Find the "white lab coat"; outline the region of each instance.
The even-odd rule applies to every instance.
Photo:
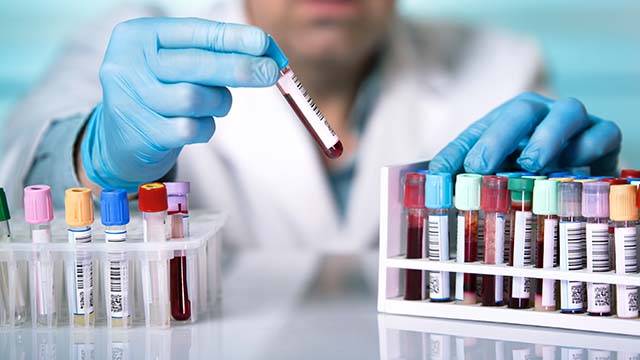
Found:
[[[185,147],[178,161],[178,179],[192,181],[191,207],[206,207],[227,212],[230,217],[225,232],[227,241],[240,246],[249,245],[315,248],[331,251],[350,251],[375,245],[377,239],[379,198],[379,170],[382,165],[429,159],[471,123],[502,102],[522,91],[534,88],[540,78],[542,63],[537,47],[532,41],[487,30],[475,30],[441,24],[419,25],[398,21],[391,34],[390,58],[383,64],[381,93],[362,134],[356,159],[356,169],[345,218],[341,220],[316,145],[275,88],[259,89],[233,89],[233,106],[229,115],[216,121],[217,131],[210,143]],[[111,30],[117,21],[142,16],[169,15],[155,12],[148,8],[134,8],[116,12],[79,33],[64,50],[63,55],[43,81],[17,108],[8,127],[12,140],[0,169],[0,183],[9,189],[13,204],[21,204],[21,182],[27,173],[38,141],[52,120],[75,114],[88,114],[101,98],[98,70]],[[219,21],[245,22],[241,1],[233,1],[207,12],[193,15]]]

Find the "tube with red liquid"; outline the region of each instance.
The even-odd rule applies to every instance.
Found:
[[[493,176],[484,176],[482,180],[481,209],[485,211],[484,234],[485,247],[484,256],[484,264],[500,264],[504,263],[505,219],[505,215],[509,206],[508,178]],[[503,295],[503,277],[495,275],[483,275],[482,279],[482,306],[500,306],[504,304]]]
[[[552,268],[557,266],[558,260],[558,227],[557,206],[558,186],[559,182],[555,180],[536,180],[534,185],[533,200],[533,213],[537,216],[536,223],[536,268]],[[535,299],[535,311],[554,311],[556,307],[555,279],[537,279]]]
[[[180,321],[184,321],[191,318],[191,303],[189,299],[187,281],[187,259],[186,254],[182,251],[176,251],[173,258],[170,261],[170,290],[171,312],[173,319]],[[188,195],[191,185],[187,182],[166,182],[165,185],[167,190],[168,200],[168,217],[170,225],[170,239],[182,239],[189,236],[189,224]]]
[[[341,156],[343,151],[343,146],[337,135],[302,85],[295,74],[289,66],[289,61],[271,36],[269,36],[269,44],[265,54],[275,60],[279,67],[280,71],[280,78],[277,82],[277,87],[285,98],[297,116],[328,158],[335,159]]]
[[[526,267],[532,264],[532,222],[533,218],[532,207],[532,195],[534,184],[534,179],[519,178],[517,179],[509,179],[508,187],[511,193],[511,206],[510,213],[511,223],[509,255],[509,265],[517,267]],[[509,298],[508,307],[518,309],[525,309],[529,307],[530,289],[530,279],[522,277],[512,277],[509,283]]]
[[[404,193],[404,204],[406,212],[407,244],[406,257],[409,259],[417,259],[422,258],[423,254],[422,246],[426,213],[424,196],[425,192],[425,174],[421,173],[407,173],[405,176]],[[405,300],[422,300],[422,270],[407,269],[405,281]]]
[[[456,176],[455,193],[455,206],[458,210],[457,221],[457,250],[456,261],[459,263],[469,263],[477,261],[478,243],[478,236],[481,182],[482,176],[475,174],[460,174]],[[464,304],[475,304],[477,301],[477,278],[476,274],[468,273],[456,273],[456,300]]]

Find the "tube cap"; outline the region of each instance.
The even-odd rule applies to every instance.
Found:
[[[10,219],[10,213],[6,197],[6,195],[3,188],[0,187],[0,221],[5,221]]]
[[[601,181],[609,183],[611,185],[619,185],[628,184],[627,179],[623,178],[603,178],[605,179],[601,179]]]
[[[421,173],[405,173],[404,196],[404,206],[407,208],[424,208],[425,200],[424,202],[425,188],[425,174]]]
[[[266,56],[270,57],[275,60],[280,70],[284,69],[289,63],[289,61],[270,34],[268,36],[268,41],[269,41],[267,49],[265,53]]]
[[[527,178],[513,178],[508,180],[508,188],[511,192],[511,201],[532,201],[532,194],[535,180]]]
[[[160,183],[148,183],[140,185],[138,192],[139,192],[139,201],[138,206],[140,211],[145,212],[159,212],[168,210],[167,190],[164,184]]]
[[[605,182],[592,182],[583,184],[582,199],[582,216],[590,218],[609,218],[609,184]]]
[[[627,179],[626,177],[627,183],[632,184],[640,182],[640,178],[628,177]]]
[[[572,173],[567,171],[559,171],[555,172],[552,172],[548,174],[547,173],[548,178],[555,178],[568,177],[572,175]]]
[[[549,180],[555,180],[559,182],[573,182],[574,180],[574,178],[572,177],[549,177]]]
[[[640,178],[640,170],[636,169],[622,169],[620,174],[620,178]]]
[[[480,200],[482,175],[465,173],[456,176],[455,193],[455,206],[457,209],[465,211],[480,210]]]
[[[504,177],[492,176],[484,176],[482,180],[481,205],[481,209],[485,211],[503,213],[508,212],[509,204],[508,179]]]
[[[450,208],[452,205],[452,196],[453,188],[451,173],[430,173],[426,176],[425,193],[425,206],[428,208],[435,209]]]
[[[521,178],[536,180],[542,180],[547,179],[547,176],[541,175],[525,175]]]
[[[638,219],[637,194],[636,187],[633,185],[614,185],[610,186],[610,218],[614,221],[634,221]]]
[[[45,185],[32,185],[24,188],[24,201],[25,221],[30,224],[42,224],[52,222],[54,215],[51,190],[49,186]]]
[[[497,175],[495,176],[504,177],[505,177],[509,179],[522,177],[523,173],[521,172],[499,172],[495,174]]]
[[[168,212],[179,212],[188,213],[188,194],[190,190],[190,182],[165,182],[164,184],[167,190],[168,198]]]
[[[86,226],[91,225],[94,221],[94,215],[92,199],[92,193],[90,189],[81,187],[79,188],[70,188],[65,191],[65,209],[66,221],[69,226]]]
[[[536,180],[534,184],[533,199],[533,213],[537,215],[556,215],[557,213],[558,181],[554,180],[544,180]]]
[[[107,190],[102,190],[100,198],[101,221],[104,226],[116,226],[129,224],[130,216],[129,207],[126,190],[120,189],[105,189]]]
[[[574,217],[578,217],[582,216],[582,184],[578,182],[561,182],[558,186],[558,216]]]

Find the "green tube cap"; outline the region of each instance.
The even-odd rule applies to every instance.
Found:
[[[511,192],[511,201],[532,201],[532,194],[534,186],[534,179],[524,178],[510,178],[508,184],[508,188]]]
[[[7,202],[6,195],[3,188],[0,188],[0,221],[6,221],[10,219],[10,213],[9,208]]]
[[[533,195],[533,213],[537,215],[557,215],[558,203],[558,187],[559,181],[555,180],[535,180]]]
[[[456,176],[455,193],[455,200],[454,202],[456,209],[466,211],[475,210],[480,210],[480,200],[482,176],[477,174],[472,174],[464,173]]]

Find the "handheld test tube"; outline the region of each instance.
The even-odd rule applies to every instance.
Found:
[[[105,289],[105,305],[107,317],[107,323],[109,327],[116,327],[125,328],[131,326],[130,295],[129,277],[130,273],[127,254],[122,251],[109,251],[103,270]],[[127,239],[127,231],[126,226],[130,221],[129,206],[126,191],[121,189],[106,189],[101,192],[100,199],[101,221],[104,228],[105,243],[112,244],[124,243]]]
[[[452,204],[452,183],[451,174],[447,173],[430,173],[426,175],[425,192],[425,206],[427,209],[427,215],[428,237],[427,241],[428,253],[428,260],[441,261],[449,260],[449,232],[448,211]],[[450,301],[450,276],[448,272],[429,272],[429,282],[428,286],[430,302],[445,302]]]
[[[35,295],[32,302],[32,314],[36,314],[34,320],[37,325],[52,327],[57,325],[57,317],[54,281],[54,263],[50,252],[44,249],[34,256],[34,264],[31,269],[30,276],[31,293]],[[45,185],[32,185],[24,188],[24,199],[25,221],[30,224],[31,241],[35,244],[51,243],[51,223],[54,217],[52,197],[50,187]]]
[[[406,257],[409,259],[417,259],[422,258],[423,254],[422,244],[426,211],[424,207],[425,181],[425,174],[421,173],[408,173],[405,175],[404,194],[404,203],[406,214]],[[422,270],[406,269],[404,300],[422,300]]]
[[[559,182],[555,180],[536,180],[534,184],[533,199],[533,212],[536,216],[536,268],[554,268],[557,264],[558,219],[557,216],[557,190]],[[551,279],[537,279],[535,299],[535,311],[554,311],[556,307],[555,280]]]
[[[73,325],[78,326],[93,327],[95,323],[94,302],[94,263],[90,253],[84,250],[76,250],[75,260],[67,263],[67,284],[73,288],[69,288],[68,294],[73,294],[69,304],[73,315]],[[92,242],[92,231],[91,226],[94,221],[94,215],[91,190],[87,188],[70,188],[65,191],[65,214],[68,227],[68,241],[78,245]]]
[[[457,263],[473,262],[477,261],[480,200],[481,184],[482,176],[475,174],[460,174],[456,176],[455,193],[455,206],[458,210],[457,219],[457,252],[456,259]],[[477,301],[477,278],[476,274],[468,273],[456,273],[456,300],[464,304],[475,304]]]
[[[145,318],[148,325],[158,327],[168,327],[170,322],[170,312],[168,266],[168,256],[160,252],[144,261],[142,266],[143,280],[143,296],[145,300]],[[166,222],[166,214],[168,207],[166,186],[161,183],[149,183],[139,186],[139,209],[142,213],[143,219],[143,236],[145,242],[163,242],[167,241],[165,228]]]
[[[281,75],[276,85],[292,109],[327,157],[335,159],[341,156],[343,151],[343,146],[337,135],[302,85],[289,65],[289,61],[277,44],[273,38],[269,35],[269,44],[265,54],[274,59],[279,67]]]
[[[509,265],[517,267],[526,267],[531,265],[532,261],[532,222],[533,218],[532,207],[532,194],[535,180],[524,178],[509,179],[508,185],[511,195],[511,206],[510,213],[511,223],[509,255]],[[513,277],[509,283],[510,287],[508,305],[510,308],[521,309],[529,308],[529,303],[531,284],[531,279],[522,277]]]
[[[493,176],[484,176],[482,180],[481,209],[485,211],[484,234],[485,247],[484,254],[484,264],[500,264],[504,263],[505,219],[509,204],[508,189],[508,179],[503,177]],[[482,306],[499,306],[503,304],[503,277],[496,275],[482,275]]]
[[[26,308],[25,293],[19,278],[18,267],[12,252],[3,252],[0,267],[0,324],[18,325],[24,322],[26,315]],[[9,223],[10,217],[10,213],[4,189],[0,188],[0,242],[11,242],[12,237]]]
[[[170,282],[171,314],[174,319],[180,321],[184,321],[191,318],[191,302],[189,299],[187,279],[187,258],[184,251],[176,251],[173,258],[170,261]],[[189,218],[188,195],[191,185],[187,182],[168,182],[163,184],[165,184],[168,196],[168,217],[170,225],[170,239],[180,239],[189,236]]]

